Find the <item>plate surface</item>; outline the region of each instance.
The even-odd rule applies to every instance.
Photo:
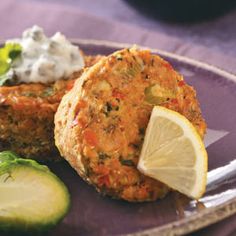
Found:
[[[65,235],[113,235],[124,234],[147,235],[162,235],[183,234],[216,222],[236,212],[236,175],[231,174],[236,172],[234,162],[230,168],[220,170],[221,178],[209,184],[206,193],[202,199],[198,202],[189,199],[177,193],[172,192],[166,198],[150,203],[129,203],[101,196],[90,186],[85,183],[68,164],[64,162],[49,164],[49,166],[65,183],[68,187],[71,194],[72,204],[69,213],[63,221],[50,232],[50,235],[56,236]],[[197,92],[197,96],[200,102],[203,115],[206,120],[209,129],[217,130],[221,133],[228,134],[209,145],[207,149],[209,157],[209,171],[226,165],[236,158],[236,78],[235,76],[211,66],[161,51],[155,50],[151,50],[160,55],[170,62],[176,70],[183,74],[188,84],[193,85]],[[127,45],[123,45],[107,42],[83,40],[74,40],[86,54],[108,54]],[[211,172],[214,178],[215,172]]]

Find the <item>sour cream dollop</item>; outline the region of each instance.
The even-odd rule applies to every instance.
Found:
[[[46,37],[44,33],[43,29],[37,26],[33,26],[33,27],[24,31],[21,39],[14,39],[6,41],[8,42],[13,42],[21,44],[22,50],[21,57],[13,63],[12,67],[8,73],[15,74],[18,83],[22,82],[27,83],[50,83],[60,79],[67,79],[74,72],[78,71],[84,67],[84,60],[80,52],[79,47],[73,45],[68,41],[64,35],[58,32],[50,38]]]

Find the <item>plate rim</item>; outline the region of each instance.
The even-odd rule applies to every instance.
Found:
[[[236,198],[233,198],[215,207],[211,208],[207,208],[191,215],[185,218],[174,221],[173,222],[143,230],[132,233],[125,234],[125,235],[132,236],[163,235],[180,235],[193,232],[194,231],[210,225],[220,221],[236,213]],[[167,58],[173,59],[210,72],[218,75],[225,79],[230,81],[236,83],[236,75],[223,69],[207,63],[184,56],[173,53],[167,51],[154,48],[135,44],[121,43],[105,40],[87,39],[73,38],[68,39],[73,43],[80,46],[80,45],[89,46],[87,45],[96,46],[104,46],[109,48],[114,47],[118,49],[125,48],[129,48],[135,45],[142,49],[148,49],[152,51],[150,52],[156,53]],[[0,45],[4,44],[5,40],[0,39]]]
[[[146,46],[138,45],[140,44],[121,43],[112,41],[104,40],[89,39],[73,38],[68,39],[73,43],[79,45],[79,44],[84,45],[107,46],[106,47],[127,48],[129,48],[135,45],[136,46],[141,49],[146,49],[151,51],[152,52],[168,58],[174,59],[181,62],[206,70],[221,76],[222,77],[235,83],[236,83],[236,74],[233,73],[226,70],[215,65],[204,62],[185,56],[184,56],[163,50]]]

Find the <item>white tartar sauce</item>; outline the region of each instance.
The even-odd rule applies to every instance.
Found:
[[[50,83],[60,79],[67,79],[73,72],[78,71],[84,67],[84,60],[80,52],[78,47],[73,45],[67,40],[65,36],[58,32],[50,38],[46,37],[44,33],[43,29],[37,26],[33,26],[33,27],[24,31],[21,39],[14,39],[6,41],[8,42],[13,42],[21,44],[22,50],[21,57],[13,63],[12,67],[8,73],[15,74],[18,83],[22,82],[27,83]]]

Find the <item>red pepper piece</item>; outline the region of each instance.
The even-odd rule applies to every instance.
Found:
[[[97,146],[98,142],[98,139],[96,133],[92,130],[88,128],[89,129],[84,130],[84,133],[83,133],[85,141],[88,143],[86,144],[90,144],[89,145],[94,147]]]
[[[68,91],[72,89],[74,85],[75,81],[76,80],[72,80],[68,82],[66,87],[66,91],[67,89]]]
[[[86,101],[82,100],[81,99],[78,103],[76,108],[80,109],[81,108],[85,108],[87,104]]]
[[[173,68],[168,62],[164,62],[163,65],[166,69],[171,70],[173,70]]]
[[[182,80],[178,82],[178,86],[181,87],[185,85],[185,84],[184,80]]]
[[[121,100],[125,98],[125,95],[119,91],[115,89],[112,91],[112,96]]]
[[[78,119],[78,124],[81,128],[85,128],[87,124],[87,122],[81,118]]]
[[[106,176],[102,176],[98,178],[98,185],[101,186],[105,185],[107,187],[111,186],[110,185],[110,180],[108,175],[104,175]]]
[[[171,103],[176,104],[178,104],[178,100],[176,99],[171,99]]]

